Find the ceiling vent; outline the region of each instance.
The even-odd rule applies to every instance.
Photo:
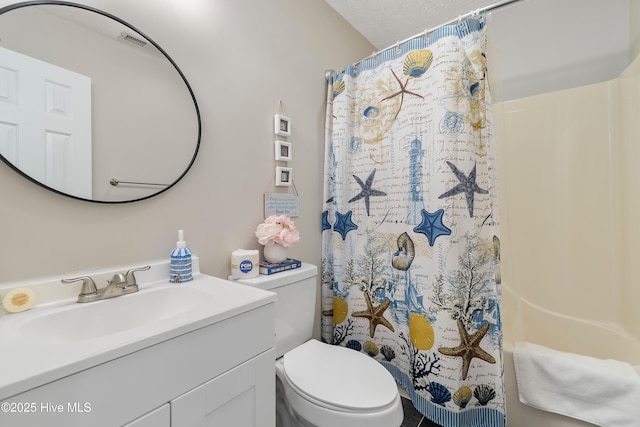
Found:
[[[162,53],[151,43],[149,41],[138,35],[134,35],[128,32],[124,31],[119,34],[119,39],[129,44],[146,50],[158,54]]]

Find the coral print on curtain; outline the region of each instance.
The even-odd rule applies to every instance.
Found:
[[[364,352],[382,363],[408,392],[416,408],[431,420],[446,427],[489,427],[506,425],[501,356],[502,344],[500,310],[499,247],[495,153],[485,51],[485,17],[479,16],[439,29],[424,37],[416,38],[329,77],[323,224],[323,340]]]

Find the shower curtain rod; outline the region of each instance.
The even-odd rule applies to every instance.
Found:
[[[468,17],[485,12],[488,12],[524,0],[504,0],[499,2],[474,10],[464,15],[461,15],[456,18],[432,28],[424,31],[423,33],[419,33],[378,51],[354,63],[354,65],[374,57],[380,53],[396,47],[417,37],[422,34],[426,35],[431,33],[444,26],[458,22]],[[328,80],[330,76],[335,70],[327,70],[324,77]]]

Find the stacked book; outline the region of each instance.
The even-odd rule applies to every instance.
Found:
[[[301,267],[301,261],[290,258],[286,258],[288,259],[280,263],[269,263],[265,261],[260,262],[259,269],[259,273],[265,275],[269,275],[293,269]]]

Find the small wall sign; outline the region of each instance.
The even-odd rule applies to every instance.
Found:
[[[285,193],[265,193],[265,217],[272,215],[281,215],[283,214],[292,217],[299,217],[299,200],[297,194]]]

